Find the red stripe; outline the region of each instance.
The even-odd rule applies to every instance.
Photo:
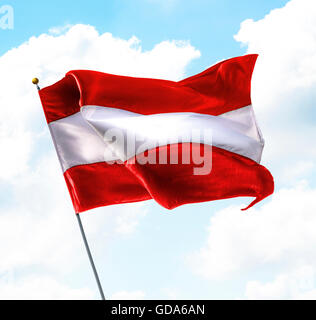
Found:
[[[75,79],[71,76],[67,76],[61,80],[53,85],[42,89],[39,92],[44,112],[46,117],[47,123],[58,120],[77,113],[80,109],[79,103],[80,95]]]
[[[179,82],[154,79],[137,78],[120,76],[85,70],[72,71],[68,73],[64,79],[52,86],[42,89],[40,93],[48,123],[57,120],[78,112],[83,105],[94,105],[118,108],[137,113],[144,114],[166,113],[173,112],[193,112],[213,115],[217,115],[243,107],[251,104],[250,92],[251,86],[251,79],[257,55],[246,55],[221,62],[199,74]]]
[[[126,163],[113,165],[102,163],[80,166],[69,169],[64,175],[70,192],[75,209],[79,213],[93,208],[115,204],[147,200],[152,198],[167,209],[171,209],[185,204],[244,196],[256,197],[251,206],[273,193],[274,187],[273,177],[266,168],[249,159],[216,147],[202,146],[204,154],[212,154],[212,172],[206,175],[193,175],[193,169],[197,166],[192,163],[188,164],[145,164],[141,165],[130,160]],[[181,154],[182,147],[189,144],[178,145],[179,150],[168,146],[163,147],[159,150],[174,155]],[[138,159],[154,156],[158,150],[154,149],[138,157]],[[199,144],[191,144],[193,153],[195,148],[201,148]]]
[[[95,208],[104,206],[148,200],[151,198],[146,189],[140,184],[138,179],[123,165],[116,164],[112,165],[102,162],[103,163],[98,163],[73,167],[65,172],[64,175],[71,198],[76,212],[79,213]]]

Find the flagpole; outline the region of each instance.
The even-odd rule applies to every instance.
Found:
[[[98,273],[95,266],[91,252],[85,233],[82,223],[81,218],[79,213],[76,213],[77,219],[79,226],[80,230],[84,243],[89,259],[95,278],[101,297],[102,300],[106,300],[104,294],[102,286],[99,278]],[[36,87],[38,91],[40,90],[39,83],[39,79],[37,78],[33,78],[32,81],[33,84],[37,86]]]
[[[81,219],[80,214],[76,214],[79,226],[81,233],[85,246],[90,262],[97,284],[102,300],[106,300],[104,294],[103,289],[101,283],[99,279],[98,273],[95,266],[91,252],[89,246],[84,230]]]

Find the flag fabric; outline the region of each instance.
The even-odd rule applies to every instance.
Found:
[[[251,100],[251,78],[258,55],[247,55],[220,62],[199,74],[178,82],[157,79],[135,78],[85,70],[69,71],[61,81],[39,91],[44,111],[76,213],[80,213],[98,207],[153,199],[165,208],[172,209],[185,204],[237,197],[256,197],[249,207],[273,193],[274,187],[273,177],[267,169],[260,164],[264,141],[256,122]]]

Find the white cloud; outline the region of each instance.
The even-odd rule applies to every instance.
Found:
[[[293,164],[283,167],[281,172],[280,174],[280,178],[284,185],[285,184],[291,184],[295,183],[298,179],[308,179],[309,176],[314,173],[316,167],[316,163],[314,161],[308,160],[302,160],[300,161],[294,162]]]
[[[247,283],[246,289],[245,298],[251,300],[267,300],[274,299],[281,300],[279,299],[312,300],[316,300],[315,275],[315,268],[311,266],[304,266],[291,272],[281,274],[276,277],[273,281],[265,283],[258,281],[251,281]]]
[[[115,220],[116,224],[116,229],[115,227],[116,232],[120,233],[121,234],[129,234],[135,231],[139,223],[140,218],[145,216],[147,214],[147,210],[142,207],[146,207],[141,203],[137,204],[134,204],[133,207],[129,206],[129,210],[128,210],[123,214],[117,215]]]
[[[221,210],[212,217],[208,231],[208,239],[203,248],[188,258],[188,262],[192,265],[195,272],[209,279],[225,279],[237,274],[244,274],[262,267],[267,269],[272,266],[294,267],[302,265],[316,263],[316,235],[313,228],[316,223],[316,189],[309,188],[304,182],[294,188],[282,189],[274,194],[272,200],[261,207],[252,208],[246,213],[240,211],[240,207],[231,207]]]
[[[316,138],[316,62],[316,2],[312,0],[293,0],[288,2],[284,8],[272,10],[269,14],[259,21],[247,20],[242,23],[240,30],[235,37],[236,40],[247,46],[247,53],[260,53],[253,77],[252,90],[252,98],[258,119],[267,142],[264,154],[264,160],[269,163],[273,162],[283,166],[288,160],[316,160],[316,148],[312,147]]]
[[[146,295],[145,294],[143,291],[135,291],[131,292],[125,291],[121,291],[116,293],[115,293],[111,296],[110,300],[144,300]]]
[[[18,277],[11,283],[0,288],[3,297],[20,297],[33,298],[31,291],[37,290],[41,282],[28,277],[28,270],[35,269],[45,273],[53,273],[54,277],[71,273],[75,270],[79,275],[82,270],[90,272],[76,220],[59,164],[45,122],[39,99],[31,80],[35,76],[40,78],[42,87],[48,85],[60,79],[69,69],[92,69],[112,73],[138,76],[159,77],[177,80],[184,76],[186,67],[192,59],[199,57],[200,53],[187,42],[165,41],[156,45],[152,50],[143,51],[139,40],[135,36],[128,40],[116,38],[109,33],[99,34],[92,26],[78,25],[71,27],[50,29],[51,34],[43,34],[38,37],[33,37],[23,44],[0,57],[0,68],[2,76],[0,80],[1,93],[0,146],[1,150],[0,165],[0,183],[2,197],[7,200],[0,208],[0,273],[14,270],[16,274],[24,273],[23,277]],[[93,215],[87,214],[82,215],[90,244],[96,257],[100,254],[104,254],[105,238],[111,237],[115,234],[125,236],[135,231],[138,224],[147,212],[145,204],[132,204],[96,209]],[[43,279],[54,291],[47,291],[47,297],[56,298],[68,296],[90,298],[91,294],[84,290],[74,291],[63,281],[56,283],[51,279]]]
[[[71,288],[57,281],[53,278],[48,276],[36,275],[31,275],[21,279],[19,279],[15,282],[7,281],[0,279],[0,299],[3,300],[85,300],[96,299],[94,292],[87,288],[77,289]]]
[[[165,297],[167,298],[164,299],[173,300],[180,300],[181,295],[181,291],[180,293],[179,289],[171,288],[165,288],[163,289],[162,290],[162,291]]]
[[[10,124],[8,125],[2,121],[0,129],[0,144],[1,156],[0,163],[2,170],[0,170],[0,180],[2,179],[6,181],[12,177],[20,174],[24,172],[28,169],[28,162],[31,152],[33,142],[32,141],[32,136],[30,132],[24,130],[20,127],[14,127]]]
[[[70,29],[73,25],[69,24],[67,24],[60,26],[56,26],[49,29],[49,33],[53,35],[59,35],[63,33],[64,33]]]
[[[63,179],[62,175],[58,174],[60,169],[55,156],[52,152],[41,159],[33,170],[13,181],[12,182],[12,199],[14,203],[10,208],[0,208],[0,249],[1,255],[6,258],[0,260],[0,272],[12,269],[40,265],[44,266],[50,269],[56,269],[62,272],[70,271],[72,267],[79,264],[81,260],[81,248],[80,244],[73,240],[79,236],[75,218]],[[72,265],[65,262],[71,257]]]

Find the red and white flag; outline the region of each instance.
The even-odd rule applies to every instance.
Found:
[[[154,199],[165,208],[172,209],[184,204],[243,196],[256,197],[249,207],[273,193],[274,187],[273,177],[267,169],[260,164],[264,141],[256,122],[251,101],[251,79],[257,55],[246,55],[221,62],[199,74],[178,82],[164,80],[126,77],[85,70],[69,71],[62,80],[53,85],[40,90],[40,95],[46,117],[75,210],[79,213],[96,207]]]

